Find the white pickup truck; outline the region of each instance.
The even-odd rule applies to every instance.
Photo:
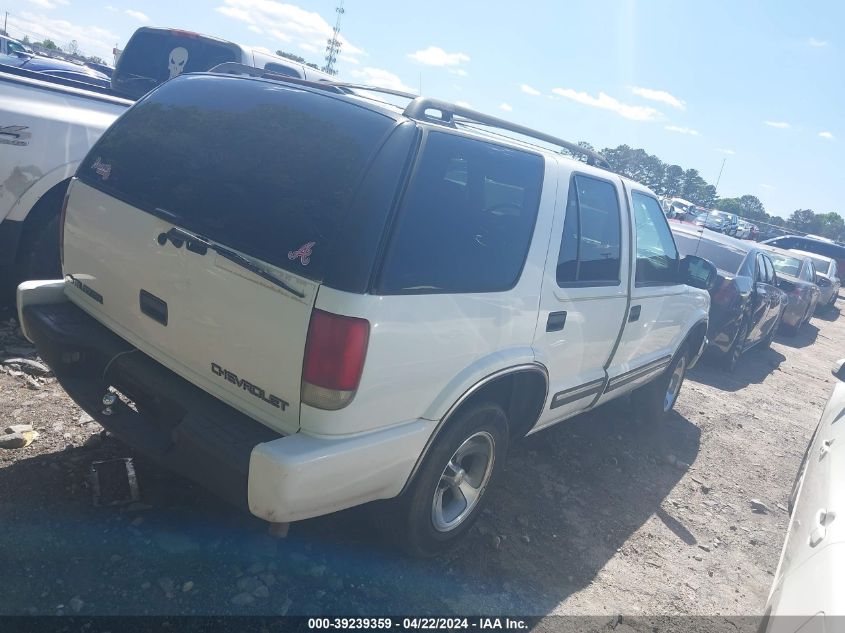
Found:
[[[610,172],[603,157],[564,141],[457,105],[419,97],[402,108],[344,91],[344,86],[209,74],[182,75],[148,94],[115,123],[92,148],[71,184],[63,217],[63,278],[22,283],[17,292],[22,329],[79,405],[124,441],[270,522],[284,524],[380,499],[393,499],[397,524],[391,531],[414,554],[434,554],[467,531],[491,482],[500,476],[509,442],[629,393],[641,417],[654,421],[673,408],[687,370],[698,360],[705,343],[713,265],[696,256],[680,257],[657,197],[648,188]],[[586,158],[586,163],[562,156],[560,147]]]
[[[60,274],[58,246],[58,216],[68,183],[85,155],[107,127],[137,99],[153,88],[181,73],[206,70],[225,62],[243,63],[279,74],[312,81],[330,80],[330,76],[314,68],[217,38],[180,30],[144,27],[136,30],[123,52],[112,79],[112,91],[7,66],[0,66],[0,270],[15,283],[26,279],[51,278]]]

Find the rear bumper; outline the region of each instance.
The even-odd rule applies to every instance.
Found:
[[[791,327],[797,327],[801,322],[806,313],[807,307],[808,306],[792,295],[788,295],[788,300],[783,310],[782,318],[782,322]]]
[[[60,384],[85,411],[116,436],[140,452],[259,517],[273,522],[288,522],[326,514],[366,502],[396,496],[402,490],[436,423],[428,420],[417,420],[376,432],[333,438],[311,436],[301,433],[284,437],[203,391],[139,351],[64,298],[62,281],[24,283],[18,289],[20,321],[25,335],[34,342],[43,360],[52,368]],[[112,407],[114,414],[105,416],[101,398],[111,387],[124,396]]]

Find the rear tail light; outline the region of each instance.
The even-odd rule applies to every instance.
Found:
[[[59,247],[60,263],[63,269],[64,265],[64,237],[66,214],[69,200],[70,190],[72,182],[68,186],[64,196],[64,197],[59,217]]]
[[[325,410],[337,410],[349,404],[354,396],[362,374],[368,343],[370,324],[364,319],[332,314],[319,310],[314,310],[310,322],[304,355],[301,394],[303,403]]]

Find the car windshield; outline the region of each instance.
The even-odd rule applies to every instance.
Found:
[[[787,256],[776,252],[769,252],[768,254],[777,272],[799,278],[802,265],[801,260],[796,258]]]

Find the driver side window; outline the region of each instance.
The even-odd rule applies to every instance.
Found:
[[[773,264],[769,258],[764,255],[762,257],[765,264],[767,284],[776,285],[776,276]]]
[[[670,285],[678,283],[678,273],[679,255],[667,222],[656,199],[648,195],[635,191],[632,195],[636,228],[636,272],[635,281],[637,285]]]

